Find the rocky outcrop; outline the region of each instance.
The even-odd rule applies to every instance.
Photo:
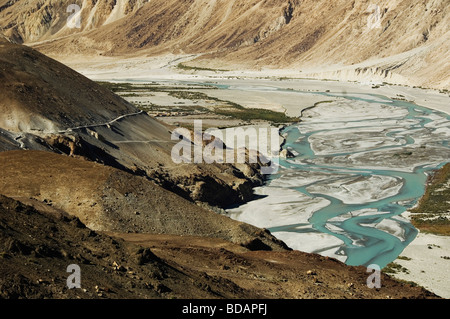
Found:
[[[64,154],[66,154],[70,156],[77,154],[81,147],[80,139],[78,136],[72,135],[49,135],[44,138],[45,141],[52,147],[58,150]]]
[[[239,177],[235,175],[232,184],[228,184],[224,181],[213,176],[203,175],[193,175],[186,177],[171,178],[170,175],[166,175],[166,179],[160,180],[164,186],[178,194],[187,196],[194,201],[204,202],[214,206],[218,206],[224,208],[229,206],[243,203],[253,199],[253,189],[256,185],[248,179]]]

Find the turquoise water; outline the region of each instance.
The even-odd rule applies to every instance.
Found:
[[[309,139],[312,135],[328,130],[311,131],[306,133],[302,133],[302,122],[284,129],[282,133],[286,134],[286,141],[283,147],[296,151],[299,155],[292,159],[286,160],[280,160],[281,171],[271,179],[283,178],[283,169],[316,172],[333,172],[337,174],[349,174],[363,176],[375,175],[393,177],[401,181],[402,186],[399,192],[395,195],[368,203],[352,204],[345,204],[340,200],[329,195],[307,192],[311,184],[293,189],[312,198],[321,197],[331,201],[328,206],[318,210],[310,217],[309,221],[315,230],[337,237],[344,243],[336,253],[347,256],[346,263],[350,265],[363,265],[378,264],[381,268],[393,261],[416,236],[418,232],[410,223],[401,219],[394,220],[403,230],[403,239],[388,232],[366,225],[379,223],[384,219],[390,219],[403,213],[417,203],[418,199],[423,196],[427,177],[426,173],[439,168],[450,160],[447,152],[443,152],[442,161],[437,163],[435,161],[426,165],[422,164],[416,167],[411,167],[411,172],[393,169],[375,169],[347,166],[316,164],[313,160],[319,158],[312,149]],[[450,124],[450,117],[443,113],[438,112],[404,101],[391,100],[384,97],[374,95],[378,100],[362,99],[357,97],[345,96],[350,101],[364,100],[364,102],[380,104],[380,98],[385,100],[391,106],[406,109],[408,114],[397,120],[403,125],[401,130],[386,133],[386,137],[393,138],[404,141],[402,145],[391,145],[371,148],[370,151],[385,151],[389,153],[401,152],[402,148],[414,145],[416,140],[409,134],[417,130],[425,130],[431,135],[435,129],[429,125],[425,126],[433,121],[429,116],[433,115],[441,120],[447,121],[447,128]],[[336,232],[326,227],[330,220],[350,212],[360,211],[367,209],[376,210],[375,214],[366,214],[349,218],[337,224],[342,231]],[[296,229],[297,224],[268,228],[273,233],[282,232],[303,232]],[[335,154],[327,154],[327,158],[338,156],[346,156],[354,154],[353,152],[341,152],[337,149]],[[434,140],[434,145],[441,145],[443,149],[448,149],[448,141],[445,137],[443,140]],[[357,134],[358,127],[352,127],[353,133]],[[356,122],[364,122],[363,119]]]
[[[408,220],[400,215],[414,206],[423,195],[428,174],[450,161],[449,137],[450,116],[409,102],[390,99],[381,95],[369,94],[362,95],[349,93],[339,97],[344,98],[347,104],[359,103],[381,109],[380,115],[366,118],[363,110],[354,109],[341,127],[328,118],[321,119],[320,110],[313,117],[313,122],[307,119],[282,130],[285,141],[283,148],[293,151],[297,156],[287,159],[280,159],[280,169],[278,173],[271,176],[266,187],[285,187],[300,193],[312,199],[322,198],[328,201],[328,205],[313,212],[308,220],[308,227],[301,221],[280,226],[280,221],[290,214],[294,216],[296,207],[286,206],[286,211],[279,213],[280,208],[273,208],[264,201],[264,197],[255,201],[261,201],[261,205],[246,205],[230,210],[231,217],[246,222],[255,221],[264,209],[264,216],[281,216],[272,226],[263,222],[254,224],[267,228],[275,235],[283,233],[283,239],[291,248],[296,246],[295,240],[308,242],[308,233],[320,233],[335,237],[342,244],[336,245],[325,242],[322,249],[316,249],[321,244],[314,241],[315,249],[311,252],[334,251],[331,255],[344,257],[347,265],[366,265],[377,264],[382,268],[398,257],[419,233]],[[398,187],[387,196],[374,200],[357,202],[353,197],[352,204],[346,203],[331,192],[323,193],[313,191],[315,186],[327,184],[322,179],[312,178],[318,174],[326,174],[329,181],[368,178],[375,176],[395,181]],[[310,141],[324,133],[332,139],[346,138],[369,146],[357,147],[329,147],[325,154],[319,154]],[[371,138],[370,134],[360,134],[369,128],[376,131],[376,138],[388,141],[377,143],[364,143],[364,138]],[[398,165],[395,154],[410,153],[406,165]],[[370,154],[383,154],[375,166]],[[391,110],[402,111],[391,114],[379,107],[384,105]],[[330,97],[338,97],[331,93],[323,92],[313,92]],[[305,177],[305,173],[311,182],[298,186]],[[266,196],[281,196],[279,192],[270,193]],[[346,159],[359,156],[356,163]],[[274,91],[293,91],[276,88],[269,88]],[[226,86],[220,86],[219,89],[231,89]],[[258,91],[258,88],[252,87],[248,90]],[[307,92],[299,92],[299,98]],[[420,158],[415,159],[417,149]],[[375,227],[383,223],[384,227]],[[273,214],[267,213],[272,208]],[[354,195],[358,196],[357,190]]]
[[[418,231],[401,215],[416,204],[423,195],[428,174],[450,161],[450,116],[406,101],[394,100],[381,95],[349,93],[338,95],[327,92],[303,92],[274,87],[242,84],[235,86],[225,84],[189,82],[188,84],[206,84],[222,90],[243,90],[255,92],[281,92],[298,93],[299,100],[306,94],[322,95],[333,99],[337,97],[343,98],[349,106],[359,103],[381,110],[379,115],[366,116],[366,112],[355,107],[344,122],[341,118],[334,123],[318,112],[310,122],[306,117],[302,122],[287,127],[281,132],[285,137],[283,148],[295,151],[299,155],[289,159],[280,159],[280,171],[271,176],[265,188],[287,188],[312,199],[325,199],[328,204],[312,212],[305,225],[304,219],[292,224],[292,218],[306,207],[295,207],[295,205],[308,205],[307,201],[290,202],[285,205],[289,199],[266,201],[264,197],[279,196],[284,192],[270,192],[252,203],[228,210],[233,218],[267,228],[276,236],[283,234],[283,239],[291,248],[301,241],[308,244],[314,240],[312,252],[342,257],[348,265],[378,265],[382,268],[398,257],[401,253],[417,236]],[[374,176],[394,180],[398,186],[388,195],[365,202],[363,195],[358,202],[358,190],[354,191],[352,203],[347,203],[332,192],[321,193],[316,186],[321,186],[341,180],[345,183],[350,179],[369,178]],[[352,139],[363,144],[365,139],[371,139],[370,134],[362,134],[369,127],[379,132],[375,137],[388,142],[373,143],[369,140],[366,147],[339,147],[339,138]],[[338,142],[335,146],[330,145],[325,155],[315,150],[312,140],[325,133]],[[398,165],[395,155],[412,151],[406,164]],[[314,233],[335,237],[337,241],[318,243],[318,236],[308,236]],[[370,159],[372,155],[383,154],[377,162]],[[315,178],[318,174],[327,175],[326,180]],[[347,160],[353,156],[359,156],[356,162]],[[388,107],[392,114],[382,109],[379,105]],[[283,224],[284,219],[291,223]],[[330,108],[337,108],[332,103]],[[341,110],[336,109],[337,116]]]

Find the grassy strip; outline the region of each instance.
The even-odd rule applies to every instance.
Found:
[[[118,83],[106,82],[98,81],[96,83],[106,88],[115,93],[120,92],[129,92],[146,90],[147,91],[157,91],[159,88],[155,86],[157,85],[151,84],[140,84],[138,85],[130,83]]]
[[[214,101],[221,105],[210,109],[209,112],[214,114],[221,115],[249,122],[253,120],[261,120],[270,122],[274,124],[289,123],[298,122],[298,118],[293,117],[289,117],[284,113],[270,110],[254,108],[246,108],[239,104],[232,102],[209,96],[205,93],[193,91],[189,91],[189,88],[183,87],[182,88],[176,87],[159,86],[154,84],[140,84],[122,83],[96,82],[99,84],[118,94],[121,92],[127,92],[124,94],[119,94],[123,97],[128,97],[139,96],[136,92],[144,91],[149,92],[166,92],[171,96],[178,99],[197,100]],[[150,109],[154,110],[158,107],[155,105],[151,105],[150,108],[144,108],[141,106],[136,106],[142,109],[146,110]]]
[[[176,86],[163,86],[156,83],[145,83],[141,84],[127,83],[117,83],[97,81],[96,83],[106,88],[115,93],[124,92],[142,92],[140,91],[149,92],[179,92],[173,90],[191,90],[198,89],[198,87]],[[200,89],[218,89],[213,86],[208,86],[206,85]]]
[[[221,72],[227,72],[228,70],[219,69],[215,69],[199,67],[188,66],[181,63],[180,62],[177,66],[177,68],[182,70],[189,71],[204,71]]]
[[[389,274],[395,274],[401,272],[408,274],[409,274],[409,270],[401,265],[394,262],[392,262],[382,269],[382,272]]]
[[[170,91],[169,95],[180,99],[203,100],[212,100],[219,103],[223,103],[225,107],[220,107],[214,108],[213,113],[230,117],[246,121],[257,120],[263,120],[275,123],[286,123],[297,122],[298,118],[289,117],[283,113],[270,110],[253,108],[246,108],[236,103],[219,99],[214,97],[212,97],[200,92],[178,91]]]
[[[417,207],[411,210],[413,214],[411,217],[413,225],[424,232],[450,236],[450,219],[440,215],[447,213],[450,209],[449,201],[450,197],[450,187],[448,186],[450,181],[450,163],[444,166],[443,168],[436,172],[430,180],[424,195],[421,199]]]
[[[205,94],[200,92],[196,92],[180,90],[178,91],[166,91],[168,92],[170,96],[180,99],[197,100],[211,100],[214,99]]]
[[[271,122],[275,124],[298,122],[297,118],[288,117],[287,115],[281,112],[276,112],[271,110],[248,108],[244,108],[242,109],[218,109],[214,111],[217,114],[227,116],[246,121],[257,120],[262,120]]]

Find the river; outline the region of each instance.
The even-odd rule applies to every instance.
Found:
[[[328,103],[320,103],[315,107],[304,111],[300,122],[285,128],[281,133],[285,138],[284,148],[295,154],[292,158],[280,159],[280,169],[277,174],[272,175],[266,185],[255,189],[256,199],[241,206],[228,209],[228,213],[231,218],[266,228],[292,248],[336,258],[350,265],[367,265],[376,264],[382,268],[399,256],[404,249],[416,236],[418,231],[402,214],[414,206],[424,193],[427,175],[450,161],[450,118],[447,114],[422,107],[404,100],[392,99],[381,95],[348,93],[340,95],[324,92],[314,92],[334,99]]]

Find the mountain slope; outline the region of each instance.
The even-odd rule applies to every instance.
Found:
[[[349,267],[339,262],[320,256],[291,251],[279,252],[252,252],[242,247],[225,241],[208,238],[179,236],[138,234],[107,234],[90,230],[76,218],[43,204],[36,209],[0,194],[0,297],[8,299],[41,299],[45,298],[60,299],[154,299],[167,298],[202,299],[225,298],[230,299],[285,298],[320,298],[324,296],[335,298],[432,298],[437,297],[421,288],[402,284],[382,274],[383,287],[379,290],[370,289],[365,285],[367,274],[364,267]],[[73,263],[80,267],[81,289],[67,289],[67,281],[70,274],[66,268]],[[317,275],[308,275],[307,271],[314,267]]]
[[[32,198],[40,202],[48,203],[53,207],[59,209],[77,217],[90,229],[101,231],[185,235],[191,235],[223,239],[232,242],[245,244],[256,240],[265,249],[283,250],[287,248],[284,244],[268,234],[255,227],[238,222],[200,207],[166,190],[142,177],[132,175],[116,169],[80,159],[41,151],[14,151],[0,153],[0,165],[2,169],[0,176],[0,194],[15,198]]]
[[[164,125],[113,93],[60,63],[24,45],[13,44],[5,40],[0,40],[0,110],[1,114],[0,123],[0,150],[23,149],[48,150],[69,155],[77,155],[149,178],[187,198],[208,202],[214,205],[224,206],[249,200],[252,196],[252,187],[257,183],[261,183],[262,177],[256,164],[245,164],[233,166],[229,164],[175,164],[170,153],[177,142],[171,139],[171,128]]]
[[[50,211],[46,208],[36,209],[0,194],[0,248],[1,252],[0,275],[0,297],[4,299],[39,299],[50,298],[54,299],[129,298],[166,298],[170,296],[207,298],[215,297],[220,292],[233,296],[233,291],[226,292],[212,282],[201,278],[201,274],[193,272],[182,272],[178,265],[169,265],[154,255],[149,249],[145,249],[138,245],[130,245],[121,240],[91,230],[83,225],[77,218],[68,216],[63,212]],[[70,274],[66,270],[71,263],[80,266],[81,289],[68,289],[66,281]],[[213,287],[210,294],[199,286],[190,284],[194,281]]]
[[[71,36],[61,37],[64,27],[57,24],[51,26],[52,36],[43,35],[40,39],[25,38],[26,44],[44,39],[49,41],[35,45],[39,50],[59,59],[69,61],[71,56],[113,55],[117,56],[176,53],[193,53],[204,55],[192,64],[217,69],[268,68],[285,68],[298,71],[299,77],[311,76],[349,80],[375,79],[404,84],[449,88],[450,64],[447,58],[450,52],[450,20],[448,1],[438,0],[425,2],[417,0],[411,1],[401,0],[372,2],[368,0],[349,1],[345,0],[330,1],[266,0],[208,1],[204,0],[172,1],[153,0],[111,23],[92,25],[89,16],[103,12],[87,6],[83,7],[85,14],[81,16],[81,29],[73,30]],[[43,17],[42,12],[31,13],[29,18],[19,18],[20,23],[25,25],[37,17]],[[28,12],[32,10],[24,6],[18,7],[20,1],[7,9]],[[0,20],[9,20],[4,9],[0,14]],[[111,11],[106,10],[101,21],[107,21]],[[32,30],[36,29],[31,23],[27,29]],[[50,6],[48,0],[42,6]]]
[[[74,0],[69,2],[62,0],[46,0],[42,1],[24,0],[0,0],[0,13],[4,18],[4,26],[3,31],[6,36],[19,43],[27,42],[40,41],[51,38],[66,36],[71,34],[94,29],[113,22],[137,10],[145,4],[149,0],[102,0],[104,1]],[[82,18],[83,23],[78,26],[75,20],[78,16]],[[71,21],[68,25],[67,21]]]
[[[122,99],[55,60],[49,59],[42,54],[27,47],[2,41],[0,45],[0,89],[2,93],[0,97],[0,111],[2,115],[0,122],[0,127],[13,132],[25,132],[37,131],[53,133],[72,127],[108,122],[122,115],[139,112],[136,108]]]

